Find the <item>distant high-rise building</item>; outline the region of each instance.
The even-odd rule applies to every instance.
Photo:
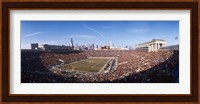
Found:
[[[129,46],[129,50],[133,49],[131,48],[133,47]]]
[[[79,45],[78,50],[82,50],[82,46],[80,46]]]
[[[89,49],[91,49],[91,45],[89,44],[88,43],[86,47]]]
[[[93,43],[91,46],[92,51],[93,49],[94,51],[95,46]]]
[[[82,45],[82,50],[88,50],[88,47],[86,45]]]
[[[71,37],[71,43],[72,47],[74,47],[73,40]]]
[[[79,48],[78,44],[76,44],[75,49],[78,50],[79,50]]]
[[[72,37],[71,39],[71,45],[72,49],[74,49],[74,45]]]
[[[112,48],[112,39],[109,44],[110,48]]]
[[[33,50],[37,50],[38,48],[38,43],[32,43],[31,46],[32,51]]]

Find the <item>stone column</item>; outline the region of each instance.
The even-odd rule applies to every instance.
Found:
[[[151,50],[150,47],[151,47],[149,44],[148,48],[148,52],[152,51]]]
[[[156,50],[157,52],[158,50],[158,43],[156,43],[156,47],[157,45]]]
[[[160,43],[158,43],[158,51],[160,48]]]
[[[152,51],[154,52],[155,51],[154,42],[152,45]]]
[[[150,53],[152,50],[152,44],[150,44]]]
[[[150,44],[150,48],[149,46],[150,49],[150,53],[152,50],[152,44]]]
[[[159,49],[159,43],[157,43],[157,52]]]

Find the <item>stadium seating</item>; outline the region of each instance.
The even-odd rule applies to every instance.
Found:
[[[93,50],[89,51],[85,51],[77,53],[69,53],[63,54],[47,52],[22,52],[21,61],[21,82],[24,83],[78,83],[117,83],[171,83],[175,83],[179,82],[179,51],[169,51],[147,52],[143,52],[132,50],[100,50],[96,51]],[[98,73],[79,71],[71,70],[67,70],[60,67],[61,62],[60,60],[66,64],[81,60],[86,59],[89,57],[118,57],[116,69],[110,71],[106,73]]]

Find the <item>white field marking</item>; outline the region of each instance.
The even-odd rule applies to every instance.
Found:
[[[101,71],[100,69],[98,73],[101,73],[103,71],[107,64],[105,64],[101,69]],[[113,58],[111,58],[108,60],[107,61],[106,63],[107,63]]]

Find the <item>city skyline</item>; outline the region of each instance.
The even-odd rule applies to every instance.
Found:
[[[171,45],[178,44],[179,36],[179,22],[177,21],[21,21],[21,48],[24,49],[30,49],[30,44],[33,43],[45,44],[56,45],[69,45],[72,37],[74,45],[78,44],[79,45],[86,45],[90,44],[101,45],[108,45],[111,40],[113,45],[114,43],[114,47],[126,47],[126,46],[130,47],[135,48],[135,45],[141,43],[145,42],[150,41],[153,39],[162,39],[166,40],[167,44],[167,45]]]

